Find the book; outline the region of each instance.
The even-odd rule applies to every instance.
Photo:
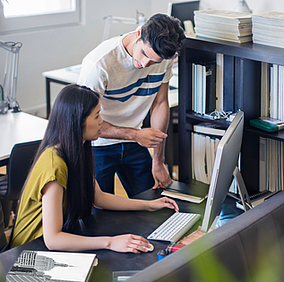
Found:
[[[251,119],[250,121],[250,125],[256,128],[269,132],[276,132],[278,131],[278,127],[277,126],[270,123],[268,123],[259,119]]]
[[[194,93],[192,96],[192,110],[197,113],[204,114],[213,112],[216,108],[216,61],[212,62],[209,62],[205,64],[198,64],[192,63],[192,93]]]
[[[207,64],[206,65],[206,100],[205,113],[212,113],[216,108],[216,62],[212,62]]]
[[[208,135],[219,136],[223,136],[226,130],[226,128],[215,123],[205,122],[194,125],[193,128],[194,132]]]
[[[215,159],[216,149],[218,144],[220,140],[220,136],[211,135],[204,131],[202,134],[193,131],[191,134],[192,142],[192,146],[191,151],[192,149],[191,163],[192,175],[192,179],[199,181],[205,184],[210,184],[212,173],[212,171]]]
[[[270,102],[269,104],[270,94],[269,90],[270,86],[270,70],[269,63],[263,62],[261,62],[261,116],[269,116],[269,108]]]
[[[267,178],[268,180],[267,173],[267,163],[268,159],[267,152],[267,138],[261,137],[260,135],[259,140],[259,191],[263,191],[268,187]]]
[[[204,201],[207,198],[209,185],[203,183],[198,181],[197,181],[192,180],[189,184],[177,181],[173,181],[173,183],[168,187],[162,191],[161,195],[176,199],[196,203],[200,203]]]
[[[224,55],[220,53],[216,53],[216,109],[219,110],[223,110],[223,106],[224,88]]]
[[[98,264],[98,260],[96,254],[63,252],[41,251],[24,250],[19,256],[6,276],[6,282],[15,281],[63,281],[67,282],[70,281],[83,282],[88,281],[93,267]]]
[[[259,118],[259,119],[270,124],[276,125],[278,128],[278,130],[280,130],[284,129],[284,120],[282,120],[275,118],[264,116],[260,117]]]
[[[166,190],[161,193],[161,195],[176,199],[190,202],[195,203],[200,203],[204,201],[207,197],[207,195],[204,197],[199,197],[191,195],[189,195],[177,192],[178,191],[171,191],[170,189],[168,190],[166,192]]]

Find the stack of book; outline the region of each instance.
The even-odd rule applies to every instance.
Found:
[[[276,64],[262,63],[261,74],[261,118],[258,119],[265,125],[264,131],[272,132],[276,124],[276,129],[273,131],[283,130],[284,112],[284,66],[278,65]],[[284,190],[284,142],[274,139],[259,137],[259,191],[267,190],[274,192]],[[272,121],[272,125],[268,123]]]
[[[193,126],[193,131],[191,134],[192,146],[191,150],[192,170],[192,179],[202,182],[206,184],[210,184],[213,169],[217,147],[222,137],[225,133],[227,127],[218,125],[215,123],[208,122],[204,122]],[[235,179],[228,190],[232,193],[237,193],[237,187]]]
[[[268,138],[260,137],[259,154],[259,191],[267,190],[271,192],[275,192],[280,191],[284,189],[284,160],[283,156],[284,152],[284,143],[280,141]]]
[[[267,45],[277,47],[283,48],[284,44],[284,12],[268,12],[262,14],[256,15],[252,15],[253,29],[253,42],[255,43]]]
[[[193,92],[192,101],[192,110],[197,113],[202,114],[209,113],[213,112],[216,108],[216,76],[215,72],[216,68],[216,62],[211,62],[204,65],[192,63],[192,94]]]
[[[250,13],[245,13],[229,11],[219,10],[199,10],[194,12],[195,26],[195,31],[197,36],[212,38],[235,42],[240,43],[252,41],[252,18]]]
[[[206,184],[210,184],[211,177],[215,158],[216,150],[222,134],[221,135],[218,129],[216,129],[217,132],[209,135],[207,135],[208,126],[204,126],[205,132],[202,132],[202,126],[194,126],[194,131],[196,130],[198,132],[192,132],[192,175],[195,180],[202,182]],[[215,130],[214,128],[210,128],[211,132]],[[217,139],[216,136],[220,136]]]

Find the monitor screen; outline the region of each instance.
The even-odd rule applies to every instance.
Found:
[[[241,147],[243,134],[244,120],[244,113],[241,111],[239,111],[233,120],[223,136],[220,141],[217,147],[213,169],[209,189],[208,196],[203,219],[202,224],[202,231],[207,232],[210,228],[214,220],[219,213],[221,209],[222,204],[226,197],[233,179],[233,175],[234,171],[237,166],[238,162],[239,154]]]
[[[195,10],[199,10],[199,7],[200,1],[188,1],[186,2],[169,3],[168,6],[168,14],[174,17],[179,19],[181,22],[183,29],[185,29],[184,23],[183,22],[187,20],[190,20],[194,27],[194,12]]]

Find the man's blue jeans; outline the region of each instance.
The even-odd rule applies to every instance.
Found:
[[[114,194],[114,176],[116,172],[121,182],[129,197],[132,197],[154,186],[154,180],[152,174],[152,158],[147,148],[141,146],[135,142],[126,142],[107,146],[93,147],[93,155],[95,167],[95,177],[99,184],[102,191],[108,192]]]

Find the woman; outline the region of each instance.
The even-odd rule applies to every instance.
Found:
[[[48,249],[52,250],[73,251],[80,251],[94,249],[108,249],[120,252],[131,252],[136,253],[147,252],[150,247],[149,242],[140,236],[130,234],[111,237],[90,237],[74,235],[70,233],[78,219],[90,215],[94,204],[98,208],[117,210],[147,210],[151,211],[167,207],[178,211],[178,206],[173,200],[166,198],[148,201],[129,199],[102,192],[97,183],[93,178],[93,174],[91,146],[91,140],[95,140],[99,137],[102,121],[100,114],[100,104],[99,95],[88,88],[75,85],[67,85],[57,96],[43,140],[40,146],[30,173],[25,184],[20,203],[11,243],[12,247],[23,244],[43,235],[44,242]]]

